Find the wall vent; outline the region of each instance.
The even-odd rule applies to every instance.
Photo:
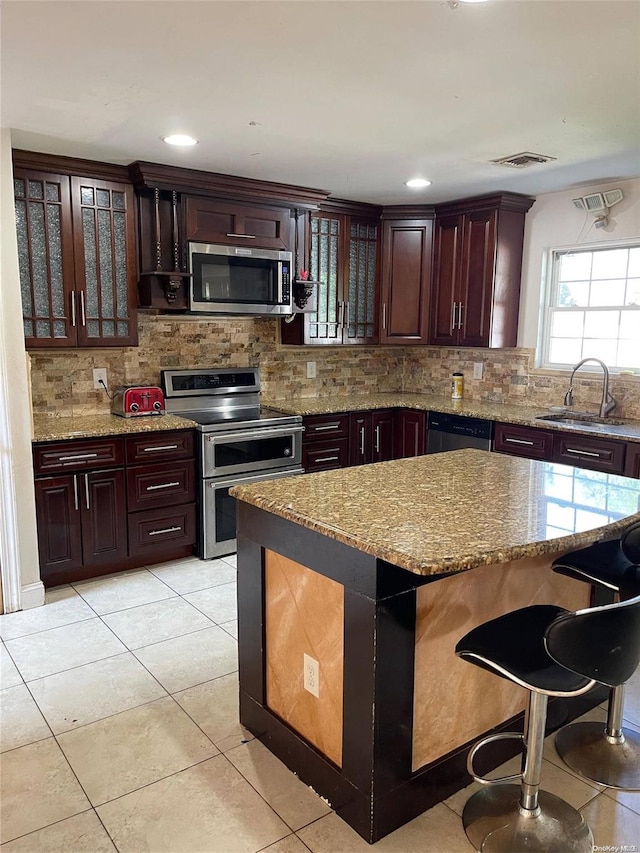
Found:
[[[533,165],[545,163],[558,159],[554,157],[527,152],[522,152],[517,154],[489,161],[498,165],[516,168],[524,168]]]

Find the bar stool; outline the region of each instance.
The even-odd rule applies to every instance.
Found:
[[[477,743],[469,753],[467,767],[474,780],[484,786],[465,803],[463,825],[468,838],[478,851],[485,853],[592,853],[593,834],[581,814],[565,801],[540,789],[547,705],[549,696],[573,697],[586,693],[598,682],[613,687],[627,681],[640,661],[640,595],[626,601],[572,612],[552,605],[535,605],[517,610],[478,626],[461,639],[456,647],[456,655],[530,690],[524,735],[506,732],[488,736]],[[508,737],[519,738],[524,744],[522,773],[491,781],[476,774],[473,765],[474,756],[486,743]],[[517,780],[521,786],[506,784]]]
[[[625,684],[610,689],[606,724],[595,722],[579,722],[568,725],[557,733],[555,743],[559,755],[568,766],[583,777],[613,788],[640,791],[640,734],[623,727],[624,696]],[[640,522],[628,528],[620,539],[601,543],[570,553],[555,561],[552,567],[555,572],[590,583],[599,588],[613,591],[618,600],[627,600],[640,592]]]

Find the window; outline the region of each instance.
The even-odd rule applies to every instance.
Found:
[[[541,354],[541,366],[552,368],[570,368],[584,358],[597,357],[614,370],[640,368],[640,242],[632,245],[586,249],[582,248],[555,250],[551,253],[549,282],[543,327]]]

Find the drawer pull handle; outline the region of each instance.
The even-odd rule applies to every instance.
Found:
[[[599,458],[601,457],[601,454],[597,452],[591,452],[584,450],[570,448],[566,448],[566,453],[570,453]]]
[[[93,458],[97,458],[99,453],[88,453],[86,454],[78,454],[70,456],[60,456],[59,459],[60,462],[70,461],[74,461]]]
[[[339,460],[339,456],[330,456],[328,457],[320,457],[315,460],[317,464],[318,463],[334,461],[338,461]]]
[[[512,438],[504,438],[505,443],[513,443],[530,446],[534,446],[534,441]]]
[[[173,445],[148,447],[143,448],[143,452],[155,452],[160,451],[177,450],[179,445],[175,444]]]
[[[235,233],[227,233],[227,237],[241,238],[248,239],[256,239],[256,236],[254,235]]]
[[[167,528],[161,529],[159,530],[149,531],[148,536],[152,536],[169,533],[179,531],[183,529],[179,526],[175,526]]]
[[[180,485],[179,481],[172,482],[163,484],[151,485],[146,487],[146,491],[156,490],[160,489],[164,489]]]
[[[323,431],[339,429],[341,424],[337,423],[333,423],[331,424],[322,426],[318,426],[311,428],[315,431]]]

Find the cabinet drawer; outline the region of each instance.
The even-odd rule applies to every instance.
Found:
[[[305,427],[304,442],[324,439],[336,437],[342,438],[343,437],[347,438],[349,434],[349,413],[341,413],[341,414],[306,417],[302,420]]]
[[[164,463],[152,465],[134,466],[127,469],[127,486],[128,508],[129,512],[193,502],[195,498],[195,464],[193,460],[189,460],[182,463]]]
[[[195,504],[193,503],[164,509],[156,509],[128,514],[129,552],[130,557],[136,557],[148,554],[155,558],[163,552],[194,544],[196,540],[196,530],[195,521],[196,517]]]
[[[132,436],[125,439],[126,445],[126,460],[128,465],[138,463],[153,463],[161,461],[170,461],[192,457],[194,450],[194,434],[192,430],[179,430]]]
[[[347,437],[334,440],[319,442],[315,442],[308,446],[303,445],[302,458],[302,463],[305,473],[334,469],[349,466],[349,441]]]
[[[562,463],[616,474],[622,473],[624,469],[625,455],[625,445],[620,442],[597,438],[591,438],[581,435],[568,435],[558,433],[554,434],[554,448],[553,461]]]
[[[544,460],[551,459],[553,448],[553,433],[545,430],[502,423],[497,423],[495,427],[494,451],[535,459]]]
[[[45,473],[64,472],[81,469],[119,466],[123,465],[123,443],[121,438],[108,437],[103,439],[75,440],[68,442],[50,442],[35,444],[33,449],[34,459],[34,471],[36,475]]]

